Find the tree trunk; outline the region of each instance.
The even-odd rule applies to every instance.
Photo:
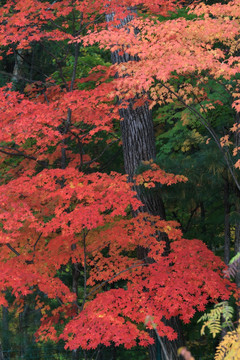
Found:
[[[2,343],[0,343],[0,360],[4,359],[3,355],[3,350],[6,351],[6,354],[7,354],[9,353],[7,352],[10,348],[9,337],[9,319],[8,308],[4,306],[2,306]],[[8,360],[9,358],[9,356],[7,355],[4,360]]]
[[[130,101],[128,108],[124,108],[120,110],[120,115],[123,120],[120,123],[123,147],[124,165],[126,173],[129,175],[129,181],[133,181],[133,177],[136,172],[137,168],[141,165],[142,161],[147,161],[156,158],[155,140],[154,133],[152,114],[147,104],[144,105],[135,109],[133,107],[134,101]],[[153,215],[157,215],[164,219],[165,219],[165,208],[161,196],[160,189],[159,187],[159,192],[154,192],[154,197],[151,191],[141,192],[138,186],[135,189],[144,206],[140,211],[145,211]]]
[[[6,360],[4,357],[4,355],[2,349],[1,342],[0,345],[0,360]]]
[[[24,359],[27,353],[28,349],[28,335],[27,331],[28,325],[29,305],[27,304],[24,305],[24,310],[19,315],[19,325],[20,343],[20,358],[22,358]]]
[[[147,104],[143,106],[133,109],[133,100],[129,104],[128,108],[121,109],[120,114],[123,120],[121,122],[121,127],[124,161],[125,170],[129,177],[130,182],[141,162],[156,158],[155,141],[152,116]],[[160,191],[160,187],[158,193],[149,191],[145,192],[141,192],[139,188],[134,188],[137,190],[138,196],[145,206],[139,211],[145,211],[152,215],[157,215],[164,219],[165,219],[165,210]],[[183,339],[181,327],[181,324],[178,318],[174,318],[167,321],[165,319],[165,323],[173,328],[178,334],[178,339],[175,341],[170,341],[165,337],[161,339],[168,355],[168,360],[173,360],[178,358],[177,353],[177,349],[183,345]],[[151,360],[167,360],[162,349],[160,354],[160,345],[155,337],[155,344],[149,347],[149,355]],[[167,236],[161,232],[160,238],[166,240],[166,248],[169,249],[169,242]],[[146,257],[146,251],[139,249],[138,256],[140,258]]]
[[[224,260],[225,264],[228,264],[230,260],[230,207],[229,194],[230,196],[229,189],[229,184],[228,179],[225,179],[224,182]]]
[[[237,187],[236,186],[235,193],[236,191],[235,202],[236,217],[235,226],[235,239],[234,248],[235,256],[239,251],[240,253],[240,219],[239,221],[240,215],[240,193]],[[237,149],[240,145],[240,131],[238,130],[235,134],[235,146]],[[238,270],[235,279],[238,290],[240,287],[240,265],[238,265]],[[236,115],[236,122],[239,126],[240,122],[240,116],[238,112]],[[238,304],[237,308],[238,320],[240,317],[240,307]],[[240,301],[239,297],[238,302]]]
[[[23,54],[24,56],[24,52],[21,48],[20,50],[14,52],[15,64],[14,63],[13,75],[11,79],[12,83],[13,83],[12,88],[14,90],[22,90],[24,86],[25,83],[23,79],[24,79],[23,72],[24,59]]]
[[[120,109],[120,115],[122,119],[120,123],[123,147],[124,164],[126,173],[129,175],[129,181],[132,181],[137,169],[141,164],[142,161],[154,160],[156,156],[155,140],[152,115],[147,103],[140,107],[135,108],[133,107],[134,99],[129,101],[128,107]],[[179,319],[177,317],[164,322],[173,328],[178,334],[178,339],[174,341],[170,341],[166,337],[161,338],[161,342],[164,347],[168,357],[164,356],[164,352],[157,339],[155,337],[155,344],[149,347],[149,356],[151,360],[175,360],[179,358],[177,354],[177,349],[183,345],[183,338]],[[159,192],[141,192],[139,188],[135,188],[139,198],[144,205],[140,211],[145,211],[152,215],[157,215],[164,219],[165,219],[165,211],[159,187]],[[114,51],[111,57],[112,63],[119,63],[133,60],[137,61],[137,58],[132,58],[126,53],[120,56],[118,52]],[[120,22],[123,26],[133,19],[131,15],[127,15],[125,19]],[[169,248],[169,241],[165,234],[160,234],[160,237],[165,239],[167,248]],[[142,258],[146,256],[146,251],[139,250],[138,257]],[[111,14],[106,17],[108,22],[113,19],[114,14]]]
[[[235,225],[235,240],[234,249],[235,255],[240,252],[240,222],[237,218]],[[235,279],[238,290],[240,287],[240,266],[238,263],[236,276]],[[239,216],[240,216],[240,209],[239,198],[237,198],[236,201],[236,211]],[[237,306],[238,319],[239,317],[240,319],[240,306]],[[238,300],[240,301],[240,297]]]

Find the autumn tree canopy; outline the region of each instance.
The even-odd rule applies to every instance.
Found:
[[[159,336],[174,340],[178,334],[162,320],[178,316],[184,323],[188,323],[196,311],[203,311],[209,301],[216,302],[219,298],[228,299],[233,288],[223,274],[224,264],[202,241],[185,239],[176,221],[161,218],[139,210],[144,208],[138,193],[153,194],[165,187],[187,181],[183,168],[180,175],[165,172],[153,159],[142,162],[130,182],[124,173],[104,169],[101,157],[105,150],[97,154],[93,149],[104,143],[104,149],[117,145],[121,150],[121,139],[119,135],[120,110],[128,106],[129,99],[134,99],[136,109],[147,103],[151,108],[178,101],[185,109],[182,114],[182,121],[191,120],[192,113],[209,131],[209,135],[217,144],[238,189],[239,185],[236,173],[240,159],[233,165],[232,154],[238,157],[239,146],[232,139],[238,135],[239,125],[237,116],[226,136],[219,138],[207,122],[208,111],[221,104],[220,100],[210,100],[206,91],[206,84],[209,78],[223,85],[232,96],[233,111],[239,112],[239,0],[213,5],[193,4],[189,10],[192,19],[180,18],[169,20],[167,16],[181,6],[180,2],[159,0],[152,1],[128,0],[70,1],[6,0],[0,10],[0,46],[2,62],[7,58],[20,58],[15,76],[0,89],[0,156],[2,176],[0,190],[0,231],[1,305],[7,306],[6,292],[11,292],[15,305],[21,307],[30,295],[35,297],[36,306],[42,310],[41,325],[37,333],[39,339],[64,340],[70,349],[92,349],[101,344],[108,346],[123,344],[127,349],[135,345],[146,346],[155,342],[147,330],[152,327],[151,321],[143,326],[147,317],[153,318]],[[79,58],[86,48],[94,44],[107,51],[129,54],[133,59],[124,63],[98,65],[83,75],[78,68]],[[21,59],[27,60],[37,46],[52,59],[55,69],[50,73],[42,75],[40,80],[30,79],[21,69]],[[78,285],[74,287],[63,280],[62,273],[78,263]],[[63,63],[72,55],[71,73],[64,73],[63,67],[52,47],[53,43],[59,47]],[[166,243],[158,237],[159,232],[168,236],[170,247],[166,252]],[[145,258],[138,258],[139,247],[146,250]],[[122,22],[129,14],[133,19],[124,26]],[[16,88],[19,80],[24,80],[24,88]],[[114,14],[111,21],[106,21],[105,14]],[[46,297],[56,300],[50,307]],[[180,84],[179,79],[182,75],[186,79]]]

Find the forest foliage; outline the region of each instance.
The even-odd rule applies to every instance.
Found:
[[[1,0],[0,15],[0,122],[0,245],[0,304],[19,317],[27,307],[36,309],[36,340],[43,341],[64,342],[66,349],[90,351],[104,347],[147,347],[154,343],[153,331],[160,338],[176,339],[179,334],[165,321],[178,317],[185,324],[191,323],[200,331],[196,321],[201,318],[214,334],[221,333],[223,320],[229,322],[233,311],[227,300],[239,306],[239,289],[240,214],[239,191],[240,146],[239,129],[240,92],[239,61],[240,0],[213,3],[135,0],[67,0],[51,1],[29,0]],[[132,178],[125,173],[121,126],[121,110],[127,109],[131,101],[136,112],[144,106],[150,106],[154,122],[156,158],[141,159]],[[239,347],[239,325],[225,334],[216,354],[216,359],[236,359]],[[166,218],[147,211],[142,198],[157,198],[160,193],[165,206]],[[188,345],[198,354],[187,325],[185,329]],[[130,60],[112,64],[111,53]],[[204,315],[198,313],[219,302]],[[236,284],[229,279],[236,276]],[[226,266],[233,257],[232,265]]]

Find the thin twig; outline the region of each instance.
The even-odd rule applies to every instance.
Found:
[[[37,158],[33,156],[25,154],[25,153],[17,149],[14,149],[15,152],[13,153],[14,152],[9,152],[0,148],[0,152],[10,156],[21,156],[25,158],[31,159],[37,161]],[[6,147],[3,148],[11,151],[12,151],[12,148]]]
[[[114,143],[118,142],[120,140],[115,140],[113,141],[105,147],[101,153],[96,157],[90,161],[87,162],[83,165],[89,165],[91,164],[100,158],[110,146]]]
[[[136,268],[142,266],[147,266],[150,264],[146,263],[142,263],[140,264],[131,266],[128,268],[119,272],[109,279],[104,281],[87,294],[87,298],[88,297],[93,294],[100,288],[104,285],[113,280],[113,279],[117,277],[123,273],[128,271],[134,268]]]
[[[22,76],[18,74],[9,73],[1,70],[0,73],[1,74],[7,76],[11,78],[14,76],[16,78],[23,80],[27,82],[32,83],[36,82],[36,80],[32,80]]]
[[[191,212],[190,216],[186,225],[184,229],[184,232],[187,232],[189,228],[191,221],[194,215],[198,209],[199,207],[199,205],[197,205]]]
[[[170,360],[167,353],[165,346],[160,337],[156,329],[154,329],[155,332],[158,340],[161,345],[162,348],[164,353],[165,357],[166,360]]]
[[[42,235],[42,233],[40,233],[33,247],[34,252],[36,248],[36,246]]]
[[[18,256],[20,256],[20,253],[15,249],[8,243],[6,243],[6,246],[14,253]]]

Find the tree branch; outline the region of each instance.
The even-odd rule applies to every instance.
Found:
[[[6,245],[12,252],[18,256],[20,256],[20,253],[15,249],[8,243],[6,243]]]
[[[25,154],[25,153],[17,149],[14,149],[15,152],[9,152],[5,150],[2,149],[6,149],[12,151],[13,149],[9,147],[3,147],[5,148],[0,148],[0,152],[10,156],[21,156],[25,158],[31,159],[37,161],[37,158],[33,156]]]
[[[147,266],[150,264],[146,263],[140,263],[142,264],[138,264],[131,266],[128,268],[119,272],[109,279],[104,281],[91,291],[88,293],[86,297],[88,298],[89,296],[93,294],[100,288],[104,285],[111,281],[115,278],[122,274],[123,273],[128,271],[134,268],[136,268],[142,266]]]

